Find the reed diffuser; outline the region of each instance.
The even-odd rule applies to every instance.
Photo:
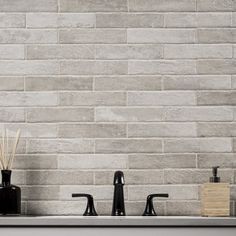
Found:
[[[15,138],[9,138],[9,131],[5,128],[1,135],[0,148],[0,165],[2,177],[2,183],[0,186],[0,214],[5,215],[19,215],[21,212],[21,189],[17,186],[11,184],[11,179],[12,167],[20,137],[20,130],[17,131]]]

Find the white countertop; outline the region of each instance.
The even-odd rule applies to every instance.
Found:
[[[154,226],[158,227],[165,226],[218,226],[232,226],[236,227],[236,217],[199,217],[177,216],[156,216],[152,217],[132,216],[119,217],[109,216],[97,216],[93,217],[75,216],[7,216],[3,217],[3,215],[0,219],[0,227],[13,226],[59,226],[57,227],[66,226],[68,227],[73,226],[82,227],[87,226],[94,227],[99,226],[103,227],[116,226],[132,226],[136,227],[141,226]]]

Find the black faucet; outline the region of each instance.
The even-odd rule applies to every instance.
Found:
[[[124,194],[123,187],[125,183],[124,182],[124,175],[122,171],[116,171],[114,175],[114,182],[113,180],[114,188],[114,193],[113,202],[112,211],[111,215],[114,216],[126,216],[125,211]]]

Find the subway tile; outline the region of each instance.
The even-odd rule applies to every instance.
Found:
[[[232,43],[236,42],[236,36],[235,38],[236,32],[236,30],[232,28],[232,29],[223,28],[219,29],[209,29],[205,28],[207,29],[198,29],[197,32],[198,37],[197,38],[197,42],[200,43]]]
[[[129,0],[129,11],[145,11],[149,12],[156,11],[161,11],[165,12],[172,11],[195,11],[196,9],[196,5],[195,0],[145,0],[147,1],[139,0]]]
[[[233,9],[233,1],[235,0],[197,0],[197,10],[200,11],[232,11]]]
[[[60,62],[61,74],[66,75],[126,75],[128,71],[128,62],[119,60],[120,61],[110,60],[112,61],[107,60],[93,61],[89,60],[89,61],[84,60],[82,61],[64,61]]]
[[[163,171],[161,170],[143,170],[145,171],[139,170],[130,170],[128,171],[124,171],[125,181],[126,185],[141,185],[146,184],[144,185],[157,184],[163,184],[164,178]],[[96,171],[95,174],[95,184],[98,185],[108,185],[113,182],[114,175],[114,171]]]
[[[28,91],[52,91],[57,90],[55,91],[62,90],[77,90],[75,91],[84,90],[92,90],[93,84],[93,78],[89,76],[59,76],[61,77],[53,76],[30,76],[25,78],[25,90]],[[1,76],[0,79],[1,81]]]
[[[150,137],[148,138],[155,137],[193,137],[197,136],[197,132],[196,125],[193,123],[184,123],[180,122],[182,123],[149,123],[129,124],[128,127],[128,137]]]
[[[167,215],[170,216],[183,216],[181,215],[190,216],[198,216],[201,214],[200,209],[201,209],[201,205],[199,201],[167,201],[166,203],[166,207]]]
[[[124,29],[62,29],[60,30],[59,31],[59,41],[61,44],[70,43],[84,43],[88,44],[93,43],[126,43],[127,41],[127,37],[126,30]]]
[[[129,155],[129,168],[132,169],[154,169],[175,168],[195,168],[196,166],[196,155],[194,154],[148,154],[150,155],[143,154],[131,154],[133,155]]]
[[[197,158],[198,168],[210,168],[215,165],[218,166],[218,165],[222,168],[235,168],[236,166],[236,157],[234,153],[219,153],[221,154],[213,153],[205,154],[199,153],[201,154],[197,154]]]
[[[106,12],[113,11],[111,12],[127,11],[127,0],[112,0],[108,1],[104,0],[93,0],[89,1],[85,0],[59,0],[60,10],[62,12]]]
[[[164,25],[164,16],[161,14],[146,14],[140,13],[136,14],[132,13],[108,13],[106,14],[96,14],[96,27],[99,28],[148,28],[163,27]]]
[[[222,122],[223,123],[206,122],[204,123],[198,123],[197,126],[198,136],[205,137],[232,137],[236,136],[236,123]]]
[[[233,142],[233,150],[235,153],[236,149],[236,139],[234,137]]]
[[[134,201],[146,199],[147,196],[155,192],[160,193],[166,193],[170,194],[168,199],[173,200],[197,200],[198,198],[198,186],[196,185],[161,185],[139,186],[135,185],[137,186],[130,186],[128,187],[129,195],[129,200],[136,200]],[[166,197],[162,199],[166,201]]]
[[[119,168],[122,169],[126,169],[127,167],[127,160],[128,158],[126,154],[112,154],[114,155],[108,154],[90,154],[76,155],[67,154],[65,155],[59,155],[58,158],[58,168],[65,169],[115,169]]]
[[[233,76],[232,74],[232,88],[235,89],[236,89],[236,76]]]
[[[93,173],[88,171],[84,171],[64,170],[50,170],[44,171],[38,170],[34,170],[32,171],[27,171],[26,174],[26,183],[29,185],[71,185],[92,184],[93,182]]]
[[[0,122],[24,122],[25,120],[25,113],[24,108],[0,108]]]
[[[13,169],[52,169],[56,169],[57,167],[57,156],[55,155],[35,154],[31,155],[27,154],[23,154],[21,155],[17,155],[14,161],[13,165]]]
[[[220,59],[216,60],[198,60],[197,63],[197,72],[200,74],[223,74],[221,75],[228,74],[235,74],[236,72],[236,60],[232,59]]]
[[[91,13],[40,13],[28,13],[26,16],[26,22],[27,28],[66,28],[64,27],[73,28],[90,28],[95,27],[96,18],[95,14]]]
[[[128,29],[127,32],[127,39],[128,43],[194,43],[195,41],[195,30],[193,29],[143,29],[139,28],[141,29]]]
[[[26,183],[26,176],[25,171],[18,170],[14,170],[12,173],[12,178],[11,182],[17,185],[25,185]]]
[[[50,75],[55,74],[53,75],[59,74],[59,63],[55,61],[43,61],[37,60],[39,61],[19,60],[10,60],[8,61],[0,61],[0,75]]]
[[[1,76],[0,79],[0,91],[23,91],[24,89],[24,77],[20,76]]]
[[[48,93],[44,92],[40,93],[22,92],[0,92],[0,106],[52,106],[57,105],[57,94],[55,93]]]
[[[33,60],[35,59],[39,60],[50,59],[94,59],[95,57],[95,47],[92,45],[71,45],[67,44],[69,45],[30,45],[26,47],[26,55],[27,59]]]
[[[111,121],[122,122],[126,122],[145,121],[160,121],[164,119],[164,109],[162,108],[137,108],[131,107],[117,108],[113,108],[107,107],[109,108],[96,108],[95,112],[96,110],[95,118],[97,122],[102,121],[113,122]]]
[[[17,13],[7,13],[9,14],[4,13],[0,13],[0,28],[24,28],[26,24],[25,21],[25,14]]]
[[[97,139],[96,141],[95,148],[95,152],[98,153],[145,153],[162,152],[162,143],[160,139]]]
[[[90,139],[32,139],[28,141],[27,150],[28,148],[27,153],[32,154],[49,153],[47,154],[66,153],[93,153],[94,151],[94,141]]]
[[[94,112],[92,108],[61,108],[57,107],[59,108],[29,108],[26,110],[27,122],[39,122],[37,123],[46,122],[76,122],[83,121],[81,122],[89,121],[93,121],[94,119]]]
[[[204,152],[208,153],[215,152],[232,152],[232,143],[230,138],[200,138],[196,139],[192,138],[182,138],[184,139],[179,138],[173,139],[175,138],[171,139],[165,139],[164,142],[164,152],[176,153],[189,152],[189,153]]]
[[[180,169],[182,170],[164,170],[165,174],[165,183],[168,184],[200,184],[209,182],[209,178],[212,174],[212,170],[211,169],[207,170],[185,169]],[[234,175],[233,170],[222,170],[220,171],[221,181],[224,182],[233,183]]]
[[[232,121],[233,119],[233,112],[232,108],[228,107],[217,107],[211,106],[203,107],[197,106],[199,107],[188,107],[190,108],[182,107],[176,107],[166,108],[165,111],[165,121]]]
[[[197,103],[200,105],[235,105],[236,103],[236,91],[216,91],[218,92],[213,91],[211,92],[198,92],[197,95]]]
[[[32,30],[26,29],[1,29],[0,32],[1,36],[0,41],[1,44],[33,44],[38,43],[42,44],[49,43],[47,44],[53,43],[57,43],[57,32],[58,31],[49,29],[45,30],[45,29],[38,30],[30,29]]]
[[[60,124],[58,128],[58,136],[62,138],[119,138],[126,137],[126,125],[124,124]]]
[[[96,48],[96,58],[99,59],[159,59],[163,57],[163,47],[162,45],[148,44],[139,45],[139,44],[126,45],[122,45],[118,44],[120,45],[97,45]]]
[[[1,0],[0,3],[1,8],[0,9],[1,12],[57,12],[57,0],[42,0],[39,2],[33,2],[30,0],[11,0],[11,2],[10,2],[7,0]]]
[[[126,101],[126,96],[124,92],[71,92],[69,93],[65,92],[59,94],[59,104],[63,106],[79,106],[99,106],[114,106],[125,105]]]
[[[161,90],[162,85],[162,81],[161,76],[108,76],[98,76],[100,77],[95,77],[94,84],[95,90],[102,91],[123,90],[144,90],[148,91],[157,90]]]
[[[190,61],[184,60],[151,60],[149,61],[129,61],[128,64],[129,74],[134,75],[141,75],[146,74],[150,75],[161,74],[196,74],[196,65],[195,61],[189,60]]]
[[[177,92],[171,91],[169,92],[165,91],[162,91],[158,92],[128,92],[128,105],[133,106],[160,106],[181,105],[186,106],[191,105],[195,105],[196,103],[196,96],[194,92]]]
[[[166,90],[209,90],[226,89],[230,89],[231,87],[231,76],[229,75],[213,75],[215,76],[209,75],[192,75],[178,76],[175,75],[171,76],[165,76],[163,80],[164,88]]]
[[[165,45],[164,50],[164,57],[168,59],[177,59],[175,58],[187,59],[210,58],[214,59],[221,58],[232,58],[232,46],[230,45],[217,45],[193,44],[189,45],[185,44],[181,45],[168,44],[170,45]]]
[[[236,26],[236,12],[233,12],[232,15],[232,26]]]

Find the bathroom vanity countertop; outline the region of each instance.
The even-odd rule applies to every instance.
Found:
[[[216,226],[214,227],[232,226],[236,227],[236,217],[199,217],[177,216],[159,216],[153,217],[131,216],[120,217],[102,216],[94,217],[72,216],[9,216],[4,217],[0,217],[0,227],[23,226],[33,226],[38,227],[42,226],[67,227],[73,226],[74,227],[100,227],[123,226],[144,227],[148,227],[177,226],[181,227],[192,226]]]

